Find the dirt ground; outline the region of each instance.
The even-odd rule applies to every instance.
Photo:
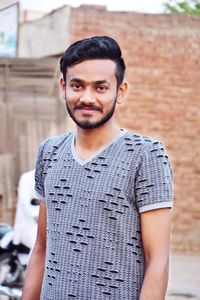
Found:
[[[177,253],[172,253],[171,257],[170,266],[170,274],[168,291],[167,295],[166,300],[185,300],[189,299],[194,300],[200,300],[200,255],[183,254]]]

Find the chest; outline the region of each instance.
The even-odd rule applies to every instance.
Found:
[[[83,210],[90,211],[91,214],[98,209],[104,212],[117,212],[117,215],[122,215],[126,213],[134,203],[134,169],[129,158],[123,155],[120,155],[116,149],[111,150],[106,154],[100,154],[93,158],[89,161],[82,165],[75,160],[70,150],[66,149],[66,151],[60,151],[47,157],[45,167],[46,171],[45,184],[45,197],[48,209],[55,211],[67,211],[67,213],[71,213],[71,211]]]

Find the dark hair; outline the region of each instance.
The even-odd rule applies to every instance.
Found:
[[[69,46],[60,60],[60,69],[63,75],[64,82],[66,80],[66,76],[67,68],[73,65],[81,62],[85,60],[98,59],[110,59],[116,63],[116,73],[117,85],[119,86],[122,82],[124,78],[125,68],[125,64],[122,55],[121,50],[117,42],[113,38],[106,36],[95,36],[93,37],[87,38],[76,42]]]

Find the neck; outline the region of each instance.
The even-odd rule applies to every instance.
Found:
[[[77,130],[75,143],[75,147],[79,149],[84,149],[88,151],[94,151],[96,150],[107,143],[111,140],[119,135],[120,131],[120,130],[115,124],[113,121],[111,121],[99,127],[92,129],[83,129],[77,126]]]

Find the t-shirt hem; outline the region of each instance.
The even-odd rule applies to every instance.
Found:
[[[140,208],[139,209],[139,213],[140,213],[151,210],[162,208],[171,208],[172,206],[172,202],[170,201],[166,202],[161,202],[148,205],[144,206]]]

